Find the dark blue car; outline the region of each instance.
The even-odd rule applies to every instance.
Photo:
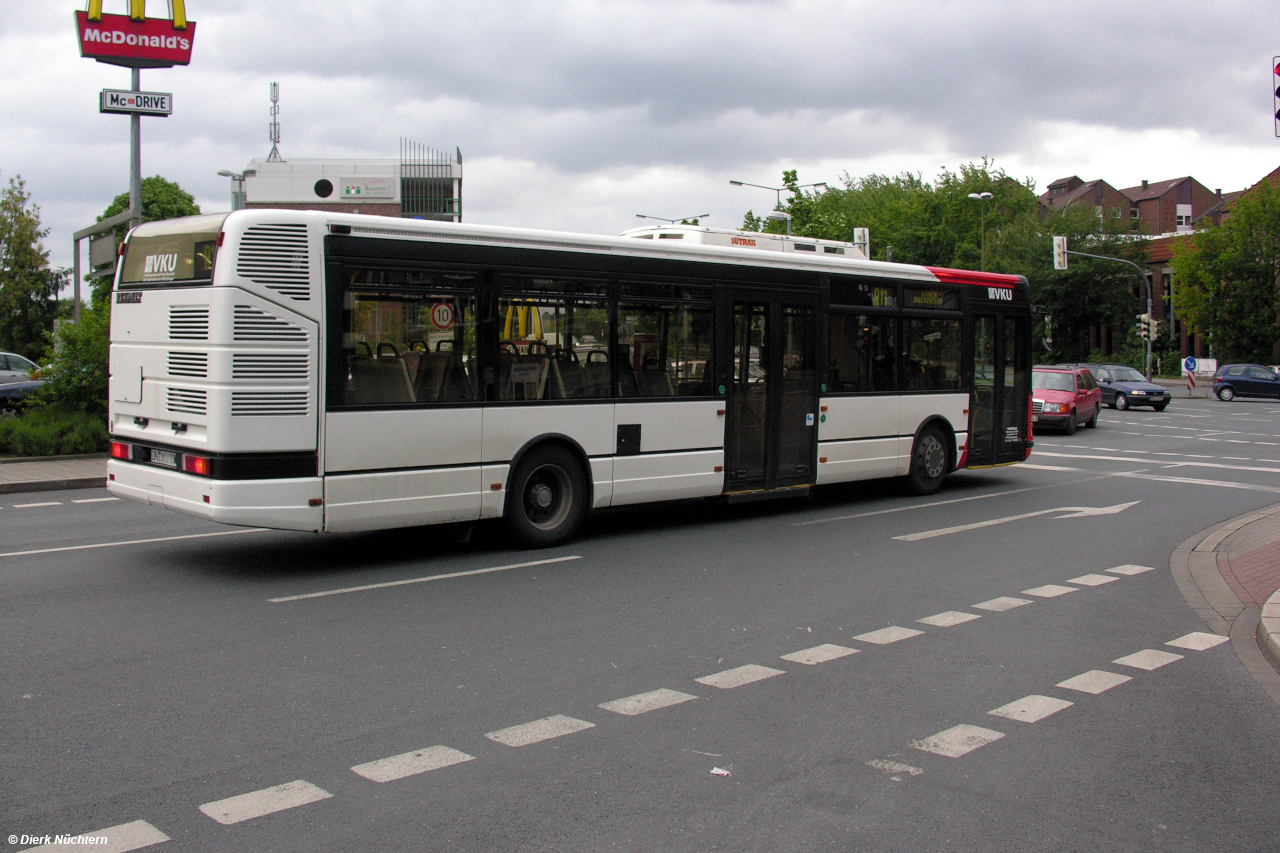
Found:
[[[1170,391],[1164,387],[1147,381],[1139,371],[1123,365],[1082,363],[1068,366],[1088,368],[1100,386],[1103,404],[1115,409],[1126,410],[1135,406],[1150,406],[1156,411],[1163,411],[1168,405],[1171,399]]]
[[[20,412],[26,405],[28,395],[44,385],[44,380],[24,380],[22,381],[0,384],[0,415],[14,415]]]
[[[1220,367],[1213,378],[1212,392],[1222,401],[1230,401],[1238,397],[1245,398],[1280,398],[1280,375],[1267,366],[1254,364],[1233,364]]]

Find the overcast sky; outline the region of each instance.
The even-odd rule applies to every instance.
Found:
[[[1279,49],[1276,6],[1261,0],[1055,0],[788,2],[777,0],[573,0],[510,2],[187,0],[187,15],[199,23],[191,66],[142,72],[142,89],[175,93],[173,117],[143,119],[143,173],[178,181],[207,212],[229,209],[229,183],[215,174],[267,155],[268,83],[280,82],[283,157],[397,157],[400,136],[463,155],[465,221],[613,234],[638,224],[637,213],[672,217],[710,212],[709,226],[738,227],[746,209],[772,209],[773,193],[728,185],[730,179],[777,185],[783,169],[797,168],[803,182],[836,182],[842,174],[936,172],[988,156],[1016,178],[1032,177],[1041,189],[1056,177],[1104,178],[1117,188],[1190,174],[1210,188],[1242,189],[1280,164],[1280,141],[1274,138],[1269,67]],[[79,57],[73,21],[76,2],[0,0],[0,181],[20,173],[40,205],[54,265],[70,265],[70,233],[90,223],[128,182],[128,119],[96,111],[100,88],[128,88],[129,71]],[[106,0],[103,11],[124,13],[127,0]],[[149,0],[149,15],[165,15],[164,0]]]

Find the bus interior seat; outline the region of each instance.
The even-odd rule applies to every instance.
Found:
[[[371,358],[367,356],[350,356],[349,367],[352,385],[350,402],[355,405],[368,405],[388,403],[415,403],[414,391],[404,361],[398,358]]]
[[[582,396],[593,398],[607,397],[610,383],[610,369],[607,353],[603,350],[592,350],[586,353],[586,362],[582,367]]]
[[[645,397],[666,397],[675,396],[670,377],[656,358],[648,358],[643,361],[641,371],[636,377],[637,386],[639,395]]]

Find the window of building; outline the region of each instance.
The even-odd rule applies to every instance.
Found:
[[[919,391],[958,390],[963,386],[960,371],[961,349],[961,329],[959,320],[925,318],[907,318],[904,333],[906,357],[904,390]]]
[[[835,392],[893,392],[898,389],[897,370],[897,344],[899,320],[894,317],[860,314],[832,314],[830,318],[830,391]]]

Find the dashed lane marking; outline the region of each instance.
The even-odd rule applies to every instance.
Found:
[[[1118,580],[1117,577],[1092,573],[1069,579],[1067,582],[1077,584],[1084,586],[1097,586]]]
[[[32,508],[54,506],[58,506],[62,505],[62,502],[56,501],[49,501],[47,502],[42,502],[19,504],[12,505],[12,508]]]
[[[912,776],[916,776],[924,773],[923,769],[909,765],[885,759],[874,759],[869,761],[865,762],[866,766],[889,773],[903,773]]]
[[[794,523],[793,526],[808,526],[818,524],[858,519],[963,502],[993,498],[1037,490],[1048,487],[1030,487],[959,498],[944,500],[867,512],[812,520]]]
[[[579,554],[466,571],[455,572],[353,587],[267,599],[271,603],[283,603],[399,586],[443,580],[557,563],[582,559]]]
[[[1059,471],[1072,472],[1082,470],[1082,469],[1074,467],[1036,464],[1024,462],[1019,465],[1020,469],[1042,470],[1049,471]]]
[[[1021,591],[1024,594],[1044,598],[1051,598],[1079,591],[1077,587],[1070,587],[1059,585],[1051,584]]]
[[[920,623],[937,627],[950,627],[983,618],[979,615],[958,611],[947,611],[915,620]]]
[[[103,498],[82,499],[72,500],[72,504],[84,504],[104,502],[110,502],[119,501],[120,499],[116,497],[101,497]]]
[[[1033,603],[1032,601],[1008,596],[1001,596],[973,605],[974,608],[994,612],[1003,612],[1021,606]]]
[[[784,674],[785,671],[757,665],[746,665],[694,679],[698,683],[722,689],[732,689],[769,678]]]
[[[225,825],[231,825],[281,811],[298,807],[329,798],[333,795],[303,779],[201,805],[199,810],[214,820]]]
[[[513,747],[521,747],[564,736],[595,727],[595,724],[563,715],[554,715],[549,717],[487,733],[485,737],[498,743]]]
[[[603,703],[597,707],[622,715],[634,716],[694,700],[697,696],[664,688]]]
[[[1191,650],[1200,651],[1215,647],[1228,641],[1229,637],[1203,632],[1192,632],[1181,637],[1165,643],[1165,645]]]
[[[1182,655],[1151,649],[1146,649],[1114,660],[1113,663],[1149,671],[1159,668],[1175,661],[1183,659]]]
[[[858,653],[860,650],[828,643],[780,656],[782,660],[807,665],[815,665]]]
[[[891,626],[855,636],[852,639],[879,645],[889,644],[924,634],[921,630],[896,626]]]
[[[1033,694],[990,711],[987,714],[1023,722],[1033,723],[1072,706],[1072,702],[1056,698]]]
[[[384,783],[474,760],[475,757],[446,746],[437,745],[431,747],[353,766],[351,770],[362,777],[375,782]]]
[[[78,841],[71,843],[50,843],[27,849],[21,853],[33,851],[77,849],[86,848],[105,853],[125,853],[170,840],[168,836],[144,820],[138,820],[129,823],[81,834],[77,836],[69,836],[73,839],[95,839],[92,844]],[[97,843],[96,839],[106,839],[106,843]]]
[[[1131,677],[1100,670],[1092,670],[1059,683],[1055,686],[1063,688],[1096,695],[1132,680]]]
[[[1131,576],[1155,570],[1151,567],[1130,564],[1126,564],[1106,569],[1105,571],[1120,575]]]
[[[910,744],[913,748],[953,758],[957,758],[1004,737],[1002,732],[966,724],[961,724]]]
[[[223,536],[241,535],[268,532],[266,528],[250,528],[225,531],[219,531],[207,533],[183,535],[92,544],[0,553],[0,558],[34,555],[116,547],[132,545],[205,538]]]

